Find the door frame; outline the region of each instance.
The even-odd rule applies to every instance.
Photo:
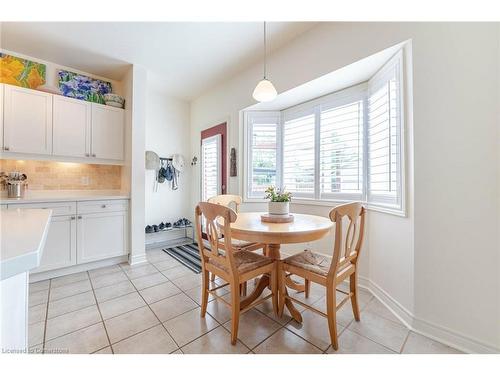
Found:
[[[227,194],[227,122],[224,122],[209,128],[201,131],[200,146],[200,153],[203,139],[209,138],[220,134],[221,138],[221,194]],[[200,164],[200,183],[202,178],[201,163]],[[200,200],[202,197],[202,190],[200,190]]]

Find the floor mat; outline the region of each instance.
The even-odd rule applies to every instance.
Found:
[[[190,269],[194,272],[198,274],[202,271],[201,262],[201,258],[199,252],[198,246],[195,242],[191,244],[179,245],[163,249],[163,251]]]

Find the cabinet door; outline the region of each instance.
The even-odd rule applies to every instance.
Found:
[[[128,214],[125,210],[121,212],[112,212],[88,214],[79,215],[77,222],[78,239],[77,242],[77,263],[84,263],[128,254],[127,247],[127,236]]]
[[[93,157],[103,159],[124,160],[124,112],[122,109],[96,104],[92,104],[92,137],[91,152]]]
[[[44,249],[39,267],[32,271],[33,273],[51,270],[71,266],[76,264],[76,220],[75,216],[55,216],[57,217],[52,217]]]
[[[12,152],[40,154],[52,154],[52,95],[48,93],[23,88],[9,85],[4,85],[4,150]]]
[[[89,157],[90,151],[91,108],[91,103],[85,101],[59,96],[53,96],[53,154],[60,156],[85,157]]]

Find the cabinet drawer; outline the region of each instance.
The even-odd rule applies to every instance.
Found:
[[[7,209],[52,209],[52,216],[72,215],[76,214],[76,202],[48,202],[44,203],[23,203],[9,204]]]
[[[99,201],[91,201],[77,202],[77,210],[78,214],[95,213],[113,212],[122,211],[126,211],[128,208],[128,200],[101,200]]]

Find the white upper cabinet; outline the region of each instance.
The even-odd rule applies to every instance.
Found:
[[[3,136],[4,142],[3,146],[4,151],[33,154],[52,154],[52,94],[9,85],[4,85],[4,132]]]
[[[91,103],[85,101],[54,95],[53,100],[53,155],[59,156],[86,157],[90,157],[90,142],[91,120]]]
[[[0,151],[22,154],[51,155],[56,157],[85,158],[87,162],[97,158],[102,163],[112,163],[124,160],[125,118],[123,109],[66,97],[10,85],[0,84]]]
[[[92,104],[92,128],[91,137],[92,141],[91,152],[92,157],[101,159],[124,160],[124,113],[123,109],[116,108],[97,104]]]

